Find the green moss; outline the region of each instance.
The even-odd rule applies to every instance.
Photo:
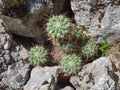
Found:
[[[103,38],[104,42],[100,45],[99,49],[100,51],[100,55],[103,56],[107,56],[108,54],[107,49],[113,44],[109,44],[106,39],[107,38]]]

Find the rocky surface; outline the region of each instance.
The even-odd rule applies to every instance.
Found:
[[[13,41],[12,35],[8,32],[7,28],[5,27],[6,25],[1,19],[0,22],[0,89],[5,90],[7,90],[8,87],[8,90],[14,90],[13,89],[17,90],[23,86],[26,82],[28,78],[30,69],[29,66],[29,64],[24,64],[25,60],[27,60],[27,49],[26,49],[21,45],[19,45]]]
[[[22,17],[18,17],[21,16],[21,12],[17,11],[20,16],[13,12],[11,12],[15,10],[11,10],[10,14],[7,17],[3,12],[2,14],[4,3],[0,0],[0,56],[0,90],[76,90],[120,90],[120,42],[119,44],[120,38],[120,0],[29,0],[29,2],[27,6],[27,10],[26,12],[26,8],[24,12],[27,14],[22,14]],[[93,36],[98,39],[98,42],[102,42],[100,37],[104,36],[110,44],[112,42],[118,42],[109,49],[108,51],[110,56],[106,57],[101,57],[95,60],[94,61],[83,66],[77,75],[73,75],[70,77],[70,81],[66,79],[65,80],[67,81],[65,81],[60,80],[67,83],[62,83],[58,82],[60,73],[61,72],[59,67],[57,66],[48,67],[48,66],[43,67],[37,66],[31,67],[28,61],[28,51],[22,44],[18,43],[20,41],[14,41],[11,33],[12,33],[26,37],[35,37],[40,42],[46,38],[45,34],[43,34],[44,30],[42,24],[43,26],[47,15],[50,16],[54,14],[58,14],[63,13],[66,8],[66,3],[71,5],[71,8],[74,14],[74,18],[76,23],[85,27],[86,31],[83,32],[89,35]],[[71,9],[66,9],[68,10],[65,14],[72,11],[68,11]],[[63,84],[64,88],[60,85]],[[24,44],[27,43],[26,41]],[[56,54],[58,54],[57,51]]]
[[[93,36],[99,38],[97,37],[105,36],[108,40],[108,42],[112,42],[116,40],[119,40],[120,39],[119,35],[120,37],[119,23],[120,19],[119,10],[119,4],[120,4],[119,0],[114,0],[116,1],[110,0],[88,0],[90,1],[82,0],[83,1],[79,0],[71,0],[71,7],[73,11],[75,18],[76,21],[78,25],[81,25],[85,27],[87,31],[86,33],[89,35]]]
[[[12,62],[10,54],[10,51],[9,50],[12,45],[12,38],[11,34],[7,33],[7,31],[5,27],[3,26],[5,25],[3,21],[1,19],[0,21],[0,64],[1,64],[0,68],[0,72],[2,72],[2,70],[6,70],[7,69],[7,65]]]
[[[107,8],[104,16],[102,20],[101,19],[101,24],[103,31],[103,36],[106,37],[107,37],[107,41],[109,42],[118,41],[120,40],[120,6],[115,5],[111,5],[111,3]]]
[[[59,67],[55,66],[56,67],[45,67],[43,68],[39,66],[34,68],[33,68],[31,73],[30,78],[26,85],[24,86],[24,90],[54,90],[56,86],[57,82],[57,80],[59,73]]]
[[[17,90],[22,89],[22,88],[26,82],[29,78],[30,69],[30,65],[29,64],[25,64],[21,61],[20,61],[14,65],[9,65],[7,70],[6,73],[5,71],[2,79],[2,83],[3,82],[5,86],[7,86],[13,90]]]
[[[119,82],[119,76],[115,73],[118,72],[120,73],[113,65],[109,58],[107,57],[102,57],[98,59],[89,64],[85,65],[82,69],[78,74],[78,76],[72,76],[70,80],[70,81],[73,85],[74,87],[75,85],[76,90],[117,90],[117,85],[115,84]]]

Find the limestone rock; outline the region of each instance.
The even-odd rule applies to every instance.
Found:
[[[110,43],[115,41],[119,41],[120,39],[120,6],[112,5],[113,6],[109,5],[106,10],[105,14],[101,22],[101,24],[103,31],[103,36],[106,37],[107,41]]]
[[[29,77],[29,70],[30,72],[29,64],[25,64],[21,61],[17,63],[15,64],[17,65],[11,65],[9,66],[7,71],[5,72],[3,77],[2,80],[3,83],[10,88],[17,90],[23,87],[20,86],[23,86],[25,84]]]
[[[105,36],[108,40],[108,42],[118,41],[120,38],[120,30],[119,28],[120,24],[119,26],[120,13],[119,15],[120,11],[119,0],[71,0],[71,7],[75,17],[74,17],[76,21],[77,24],[80,25],[84,26],[86,29],[85,33],[88,35],[95,37],[97,39],[99,38],[101,40],[99,37]]]
[[[50,90],[54,90],[57,82],[57,79],[59,71],[59,67],[55,66],[56,67],[43,67],[43,68],[39,66],[36,67],[32,69],[34,70],[32,70],[30,78],[26,85],[24,86],[24,90],[42,90],[39,88],[43,88],[45,86],[43,85],[50,84],[47,86],[50,86],[48,87],[52,89]]]
[[[112,63],[108,57],[102,57],[98,59],[97,59],[91,63],[86,65],[82,68],[82,71],[78,73],[78,76],[72,76],[70,80],[70,81],[77,90],[116,90],[116,83],[118,83],[119,78],[117,74],[114,73],[117,72],[116,68],[114,67]]]
[[[67,86],[64,88],[60,90],[74,90],[72,87],[68,86]]]

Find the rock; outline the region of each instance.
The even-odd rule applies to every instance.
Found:
[[[76,23],[79,25],[85,26],[85,27],[87,30],[87,34],[91,35],[92,36],[96,36],[101,35],[100,30],[101,29],[100,26],[99,17],[100,19],[101,15],[99,12],[95,11],[94,12],[95,7],[97,4],[98,0],[88,0],[90,1],[82,0],[83,1],[79,0],[71,0],[71,7],[73,12],[75,16]]]
[[[50,84],[44,84],[46,85],[42,85],[40,89],[33,89],[36,90],[50,90]]]
[[[15,46],[11,48],[11,53],[10,54],[13,61],[19,61],[19,57],[18,59],[19,55],[19,51],[17,51],[17,47],[21,48],[19,46]]]
[[[41,11],[46,9],[47,11],[48,9],[48,8],[44,1],[45,0],[30,0],[29,3],[29,7],[30,13],[34,14],[34,15],[38,13],[38,12],[42,12]],[[49,11],[48,10],[48,12],[49,12]]]
[[[7,32],[4,22],[0,19],[0,61],[1,67],[0,65],[1,72],[7,69],[7,65],[12,62],[12,60],[10,55],[10,51],[7,49],[10,49],[12,46],[12,38],[11,34]]]
[[[23,87],[20,86],[23,86],[25,84],[29,77],[29,70],[30,72],[29,64],[25,64],[21,61],[19,62],[14,65],[9,65],[8,69],[7,70],[4,74],[3,78],[2,79],[2,83],[3,81],[4,85],[9,87],[10,88],[17,90]]]
[[[16,61],[25,60],[28,58],[28,50],[24,47],[22,45],[18,46],[20,45],[13,45],[15,46],[11,48],[11,57],[16,63]]]
[[[43,30],[41,26],[40,28],[40,25],[44,19],[45,17],[44,15],[48,13],[48,9],[47,8],[42,0],[33,0],[29,1],[32,2],[28,5],[29,11],[29,13],[27,15],[23,16],[23,19],[19,18],[15,18],[3,15],[0,16],[3,21],[5,22],[6,26],[10,32],[15,34],[20,35],[27,37],[37,37],[42,38],[42,34],[44,30]]]
[[[2,14],[3,4],[2,0],[0,0],[0,14]]]
[[[22,60],[26,60],[28,57],[28,53],[27,49],[26,49],[23,47],[21,47],[21,50],[19,52],[19,60],[21,57]]]
[[[114,63],[117,69],[120,70],[120,51],[119,50],[120,46],[120,42],[117,43],[112,45],[110,49],[108,50],[109,54],[109,56],[110,60]]]
[[[65,7],[65,3],[69,2],[67,1],[69,0],[43,0],[46,4],[48,8],[49,6],[49,10],[53,13],[59,13],[63,11]]]
[[[57,0],[53,1],[49,0],[29,0],[27,8],[28,8],[28,12],[27,15],[22,16],[22,18],[14,18],[2,15],[0,16],[6,24],[7,27],[10,32],[15,34],[20,35],[27,37],[32,37],[41,38],[43,39],[47,36],[43,35],[44,30],[45,31],[42,26],[43,22],[45,19],[46,18],[45,15],[50,14],[52,13],[50,12],[56,12],[54,13],[60,12],[63,8],[64,10],[65,2],[68,0]]]
[[[50,84],[49,88],[51,88],[51,90],[54,90],[57,82],[57,79],[59,71],[59,67],[55,66],[56,67],[43,67],[43,68],[39,66],[36,67],[32,69],[34,70],[32,70],[30,78],[26,85],[24,86],[24,90],[42,90],[39,88],[43,88],[45,84],[46,85],[47,83],[47,85]]]
[[[109,42],[112,41],[118,40],[120,39],[119,24],[120,15],[119,12],[120,12],[119,9],[120,5],[119,7],[119,0],[71,0],[71,8],[74,14],[76,22],[79,25],[81,25],[85,27],[86,31],[85,30],[86,35],[89,35],[94,37],[99,40],[100,38],[98,37],[106,36],[106,39],[107,37]],[[110,5],[111,4],[113,5]]]
[[[9,49],[11,47],[11,43],[12,42],[8,41],[4,44],[4,49]]]
[[[101,19],[101,24],[103,31],[103,36],[106,37],[107,41],[110,43],[115,41],[119,41],[120,39],[120,6],[112,5],[113,6],[109,5],[106,10],[105,14],[102,20]]]
[[[115,72],[117,72],[116,68],[114,67],[112,63],[108,57],[102,57],[98,59],[97,59],[91,63],[84,66],[83,65],[82,71],[78,73],[78,76],[72,76],[70,79],[70,81],[77,90],[116,90],[116,83],[118,83],[119,78]]]
[[[72,87],[68,86],[67,86],[64,88],[60,90],[74,90]]]

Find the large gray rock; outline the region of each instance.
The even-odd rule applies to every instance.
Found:
[[[13,90],[13,89],[18,90],[21,88],[23,87],[21,86],[25,86],[24,85],[28,79],[29,77],[30,68],[29,67],[30,65],[29,64],[25,64],[21,61],[19,62],[14,65],[9,65],[7,70],[4,74],[3,78],[2,79],[2,83],[3,81],[4,85],[12,89]]]
[[[30,0],[28,4],[28,10],[29,10],[28,14],[22,17],[22,19],[18,18],[14,18],[2,15],[0,16],[4,21],[5,22],[7,27],[10,32],[16,34],[21,35],[27,37],[34,37],[38,38],[43,39],[45,38],[45,34],[42,33],[45,31],[42,26],[44,19],[45,21],[45,16],[48,14],[53,14],[54,11],[56,13],[62,11],[63,8],[64,10],[64,7],[66,0],[54,0],[56,1],[50,0]]]
[[[117,40],[120,38],[119,25],[120,13],[119,15],[120,9],[119,11],[120,7],[119,4],[119,0],[71,0],[71,7],[74,14],[75,18],[77,24],[80,25],[84,26],[86,29],[85,33],[88,35],[90,35],[97,38],[97,39],[102,36],[102,35],[107,37],[108,39],[112,41]],[[112,4],[111,6],[109,5]]]
[[[109,5],[106,10],[105,14],[101,22],[101,24],[103,31],[103,36],[106,37],[108,42],[119,41],[120,39],[120,6],[112,5],[113,6]]]
[[[48,10],[48,9],[42,0],[30,0],[33,2],[29,3],[28,7],[29,9],[29,13],[27,15],[23,16],[23,19],[10,17],[2,15],[0,16],[6,24],[6,26],[10,32],[15,34],[20,35],[27,37],[38,37],[40,38],[43,32],[43,29],[40,28],[40,22],[42,22],[45,16],[44,15],[48,13],[49,13]]]
[[[55,66],[56,67],[43,67],[43,68],[39,66],[36,67],[32,69],[34,70],[32,70],[30,78],[26,85],[24,86],[24,90],[41,90],[45,89],[46,90],[46,88],[49,88],[50,90],[54,90],[57,82],[57,78],[59,73],[59,67]],[[47,87],[44,86],[48,85],[47,86]]]
[[[70,78],[70,82],[74,85],[72,86],[75,86],[76,90],[116,90],[117,86],[116,87],[116,83],[118,83],[119,77],[117,75],[116,73],[115,75],[116,69],[113,65],[109,58],[107,57],[102,57],[98,59],[97,59],[91,63],[86,65],[82,68],[82,71],[78,73],[78,76],[73,76]]]
[[[101,16],[102,15],[98,12],[93,10],[95,9],[95,7],[97,4],[98,0],[87,0],[89,1],[83,0],[71,0],[71,7],[73,12],[75,16],[76,23],[79,25],[85,26],[85,27],[87,30],[88,31],[87,34],[89,34],[93,36],[94,36],[100,35],[100,31],[101,27],[100,29],[100,23],[99,19]]]

